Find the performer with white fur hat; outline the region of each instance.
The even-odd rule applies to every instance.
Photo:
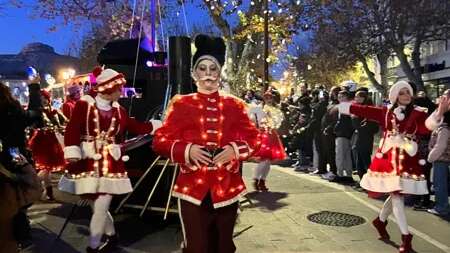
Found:
[[[76,104],[69,122],[66,127],[64,139],[65,144],[64,157],[70,162],[59,183],[59,190],[86,197],[91,199],[93,213],[90,224],[90,242],[87,248],[88,253],[102,252],[116,245],[117,241],[112,215],[108,212],[113,195],[125,194],[133,190],[123,162],[128,160],[128,156],[122,154],[120,145],[124,140],[124,132],[128,131],[134,134],[142,134],[153,133],[160,124],[157,120],[147,123],[141,123],[129,117],[125,109],[117,103],[121,93],[121,88],[126,82],[124,75],[111,69],[96,68],[93,73],[96,77],[97,83],[92,94],[97,95],[85,95]],[[105,233],[107,240],[102,246],[101,238]]]
[[[403,253],[412,251],[412,236],[409,232],[404,209],[404,194],[423,195],[428,193],[426,180],[422,168],[425,164],[425,160],[419,158],[417,136],[429,134],[429,130],[425,126],[425,121],[427,117],[426,109],[413,105],[413,89],[407,81],[399,81],[392,86],[389,93],[390,107],[379,107],[354,104],[348,102],[339,104],[339,113],[352,114],[377,122],[383,130],[383,137],[380,141],[379,147],[367,173],[362,178],[360,185],[371,194],[389,194],[378,217],[372,222],[382,240],[388,240],[390,237],[386,230],[388,216],[393,213],[396,219],[402,235],[402,243],[398,251]]]

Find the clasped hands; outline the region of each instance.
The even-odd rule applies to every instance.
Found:
[[[204,147],[196,144],[192,144],[189,151],[189,158],[199,169],[201,166],[201,164],[207,165],[213,163],[218,166],[220,166],[233,160],[236,159],[236,156],[232,146],[228,145],[224,146],[222,151],[213,157],[212,158],[210,153],[204,150]]]

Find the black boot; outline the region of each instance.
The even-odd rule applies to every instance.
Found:
[[[117,234],[115,234],[110,236],[106,235],[106,240],[104,244],[101,247],[102,252],[108,252],[116,248],[117,248],[119,241]]]
[[[50,185],[49,187],[46,187],[46,196],[47,200],[52,201],[54,201],[53,189]]]

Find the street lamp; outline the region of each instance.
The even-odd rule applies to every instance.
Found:
[[[73,68],[66,68],[68,69],[64,69],[60,71],[61,78],[64,80],[67,80],[75,76],[76,72]]]

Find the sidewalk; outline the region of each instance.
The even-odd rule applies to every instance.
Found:
[[[382,201],[369,199],[363,194],[350,188],[327,182],[317,177],[295,172],[290,168],[273,167],[268,179],[269,192],[263,193],[252,192],[251,185],[252,168],[256,165],[248,162],[244,167],[244,175],[253,204],[245,203],[234,232],[237,252],[249,253],[274,252],[278,253],[297,252],[376,252],[391,253],[398,252],[397,248],[400,241],[399,231],[395,223],[390,221],[388,227],[393,243],[389,245],[378,240],[370,222],[377,214],[376,210],[382,206]],[[150,216],[142,220],[135,216],[122,214],[115,217],[117,230],[121,237],[122,249],[115,252],[156,252],[160,253],[178,252],[182,237],[177,215],[171,215],[168,222],[162,222],[162,216]],[[450,252],[449,244],[450,227],[448,222],[437,217],[423,212],[416,212],[407,207],[408,221],[414,235],[413,245],[417,252]],[[32,207],[29,212],[33,222],[35,246],[26,252],[48,252],[51,244],[71,209],[71,204],[39,204]],[[66,253],[83,252],[88,242],[88,220],[91,211],[87,208],[81,208],[68,225],[54,252],[62,252]],[[365,219],[365,223],[357,226],[349,227],[341,227],[322,225],[310,222],[306,216],[323,211],[334,211],[359,216]],[[69,202],[76,198],[57,192],[57,198]]]

